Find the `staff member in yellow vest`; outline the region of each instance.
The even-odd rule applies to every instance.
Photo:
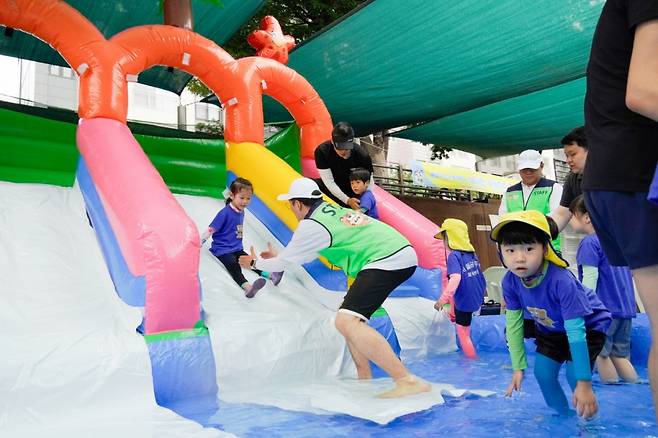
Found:
[[[364,322],[379,308],[391,292],[413,274],[417,265],[417,255],[407,239],[391,227],[354,210],[337,206],[323,201],[321,192],[316,182],[307,178],[299,178],[292,182],[288,193],[279,195],[277,199],[288,201],[296,218],[300,221],[288,245],[278,254],[271,247],[258,258],[253,254],[240,257],[240,265],[265,270],[280,267],[283,272],[289,263],[300,264],[312,261],[319,255],[323,256],[331,263],[342,268],[348,276],[355,279],[348,291],[336,315],[335,326],[344,337],[356,365],[359,379],[371,378],[369,359],[393,377],[395,388],[378,396],[382,398],[395,398],[430,391],[431,386],[410,373],[395,354],[383,336]]]
[[[562,196],[563,187],[558,183],[543,176],[543,169],[544,165],[541,154],[535,150],[530,149],[524,151],[519,155],[517,168],[522,181],[508,188],[502,199],[499,210],[499,215],[518,211],[535,210],[547,215],[559,207],[560,200]],[[556,251],[561,252],[560,237],[551,242]]]

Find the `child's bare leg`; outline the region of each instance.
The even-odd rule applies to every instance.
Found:
[[[605,383],[614,383],[618,382],[619,378],[615,365],[610,357],[605,357],[599,356],[596,360],[597,367],[599,376],[601,380]]]
[[[610,358],[614,366],[617,373],[625,382],[632,383],[636,383],[638,379],[637,373],[636,372],[628,357],[612,357]]]
[[[370,364],[368,358],[358,351],[350,341],[347,341],[348,348],[356,366],[358,378],[361,379],[372,379],[372,373]]]

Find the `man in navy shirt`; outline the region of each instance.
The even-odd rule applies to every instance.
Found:
[[[651,321],[653,342],[649,362],[649,368],[655,409],[658,393],[658,205],[648,202],[647,196],[658,162],[658,0],[608,0],[605,4],[594,35],[587,72],[587,91],[585,101],[585,123],[589,151],[582,184],[590,217],[610,264],[630,266],[639,293]]]

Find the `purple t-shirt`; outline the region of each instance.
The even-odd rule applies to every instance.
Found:
[[[578,268],[579,281],[583,279],[583,264],[598,268],[598,279],[595,292],[606,307],[611,313],[613,318],[634,318],[636,314],[636,304],[631,273],[628,267],[611,266],[603,251],[598,238],[595,233],[585,237],[580,243],[576,257]]]
[[[462,276],[458,287],[454,295],[455,305],[456,309],[465,312],[474,312],[480,309],[482,304],[486,289],[486,283],[480,267],[479,261],[474,253],[456,250],[452,250],[448,257],[447,264],[447,275],[458,274]]]
[[[210,251],[215,255],[218,256],[243,250],[242,240],[243,236],[244,211],[240,212],[235,211],[230,205],[226,205],[223,209],[220,210],[209,226],[216,230],[212,235],[212,243]]]
[[[502,282],[504,299],[509,310],[515,310],[526,309],[535,321],[536,329],[545,333],[565,333],[564,321],[580,317],[584,318],[586,329],[595,330],[606,333],[611,321],[611,315],[593,291],[583,286],[569,270],[550,263],[547,272],[540,284],[532,288],[527,288],[519,277],[510,272],[505,275]]]
[[[375,219],[379,220],[379,217],[376,204],[376,200],[374,194],[370,190],[366,190],[360,197],[360,208],[363,213]]]

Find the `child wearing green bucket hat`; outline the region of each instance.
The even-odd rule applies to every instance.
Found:
[[[566,362],[566,376],[573,393],[572,401],[578,415],[588,419],[598,412],[598,404],[591,385],[591,371],[594,363],[605,342],[606,332],[611,321],[610,314],[593,291],[583,286],[567,268],[568,264],[555,251],[550,243],[557,231],[557,225],[553,222],[553,230],[549,223],[551,219],[536,211],[527,210],[503,215],[491,233],[491,238],[498,243],[500,258],[509,271],[502,280],[504,299],[507,305],[506,320],[506,335],[514,372],[511,383],[507,390],[507,396],[520,389],[527,363],[523,334],[523,309],[529,311],[535,322],[537,348],[535,358],[534,373],[547,405],[562,414],[571,414],[566,397],[558,381],[558,376],[562,363]]]
[[[444,246],[449,248],[450,252],[447,258],[447,268],[448,284],[434,306],[440,312],[450,304],[449,312],[450,320],[456,324],[456,330],[462,351],[468,358],[476,358],[476,351],[470,336],[470,329],[473,313],[478,311],[482,304],[486,289],[486,284],[475,250],[470,241],[467,224],[459,219],[448,218],[444,221],[435,237],[444,240]]]

